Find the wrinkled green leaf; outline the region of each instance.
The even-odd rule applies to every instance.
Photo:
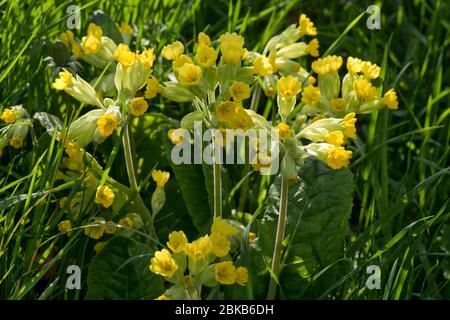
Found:
[[[147,299],[153,299],[161,294],[164,290],[162,277],[156,275],[149,270],[150,259],[153,255],[153,250],[145,245],[128,238],[118,237],[111,240],[103,250],[93,258],[89,266],[87,282],[88,287],[85,299],[132,299],[136,300]]]
[[[300,174],[301,182],[289,188],[289,199],[283,256],[285,256],[284,266],[280,276],[281,288],[281,296],[289,299],[312,298],[317,297],[333,277],[337,268],[332,268],[312,284],[311,279],[318,272],[343,256],[344,239],[348,231],[348,220],[350,216],[352,205],[352,173],[347,169],[334,171],[318,160],[307,160]],[[258,238],[256,246],[261,252],[260,258],[254,261],[263,267],[265,262],[261,262],[261,254],[269,266],[273,255],[274,242],[278,215],[280,180],[278,177],[270,189],[266,211],[258,226]],[[260,282],[256,291],[261,295],[265,295],[267,283]],[[268,271],[259,267],[259,272],[264,274],[268,277]]]

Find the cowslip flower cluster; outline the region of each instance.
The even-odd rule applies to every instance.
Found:
[[[94,23],[90,23],[87,29],[87,34],[80,39],[78,39],[70,29],[60,35],[60,39],[71,51],[74,59],[79,59],[84,61],[97,68],[103,69],[109,64],[114,62],[114,57],[113,55],[118,45],[110,38],[105,35],[104,37],[102,28]]]
[[[166,299],[201,299],[202,286],[211,287],[219,285],[238,285],[245,286],[248,280],[248,270],[244,267],[235,265],[230,255],[232,237],[235,237],[238,233],[238,229],[226,220],[219,218],[215,218],[211,228],[211,233],[201,237],[194,241],[189,242],[183,231],[175,231],[169,234],[169,238],[167,244],[167,248],[155,252],[154,257],[151,258],[150,269],[153,273],[163,276],[165,280],[172,284],[157,300]]]
[[[4,148],[9,145],[15,149],[18,149],[22,147],[29,130],[29,128],[32,124],[31,120],[27,111],[21,105],[17,105],[9,108],[4,109],[0,117],[1,121],[6,125],[0,131],[0,157],[2,156]]]
[[[387,90],[383,96],[378,95],[376,87],[372,81],[378,79],[380,72],[380,67],[368,61],[364,61],[357,58],[349,57],[346,64],[347,72],[341,82],[338,72],[344,62],[341,56],[328,56],[312,62],[312,68],[314,72],[318,74],[318,87],[310,86],[305,88],[302,94],[302,101],[305,105],[301,112],[303,114],[315,114],[320,113],[329,116],[337,116],[341,117],[351,112],[358,113],[369,113],[386,107],[394,110],[398,108],[398,102],[396,93],[393,89]]]
[[[314,84],[316,80],[295,60],[304,56],[319,57],[319,41],[315,37],[307,43],[299,40],[305,36],[317,36],[317,31],[313,22],[304,14],[300,14],[298,25],[292,24],[280,34],[273,37],[269,40],[261,54],[254,52],[249,52],[249,58],[253,65],[252,72],[262,78],[264,91],[267,96],[271,97],[275,95],[277,90],[277,79],[281,76],[285,77],[290,75],[299,78],[302,83]]]

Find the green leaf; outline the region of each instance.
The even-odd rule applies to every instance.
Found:
[[[209,193],[208,193],[205,181],[210,181],[209,175],[204,176],[203,168],[201,164],[183,164],[175,165],[171,159],[171,151],[173,146],[169,139],[164,139],[163,141],[169,163],[170,163],[178,185],[187,208],[193,222],[200,234],[207,232],[212,222],[212,215],[209,203]],[[164,135],[167,138],[167,129]]]
[[[122,237],[116,237],[110,241],[102,251],[92,259],[88,271],[86,299],[128,299],[132,300],[153,299],[158,296],[164,291],[163,282],[163,278],[152,273],[149,269],[150,260],[153,255],[154,251],[146,245],[137,242],[131,239]]]
[[[51,114],[44,112],[38,112],[36,113],[35,113],[33,118],[39,121],[40,123],[46,130],[50,135],[51,136],[53,135],[55,131],[61,131],[62,129],[62,124],[61,120],[57,117]]]
[[[297,184],[289,188],[288,209],[283,254],[285,258],[280,279],[282,296],[289,299],[310,298],[317,297],[337,272],[337,268],[331,268],[316,281],[312,282],[313,276],[343,256],[344,239],[348,231],[348,220],[350,216],[352,205],[353,178],[349,169],[333,170],[318,160],[306,160],[303,168],[299,173],[301,181]],[[270,265],[273,254],[274,242],[278,215],[280,180],[279,176],[270,189],[266,211],[258,226],[258,239],[255,247],[260,249],[266,265]],[[261,286],[256,290],[263,294],[265,287]],[[257,264],[264,266],[260,259],[255,259]],[[260,266],[259,271],[263,272]]]

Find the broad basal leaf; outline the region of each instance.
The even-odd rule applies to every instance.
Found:
[[[153,299],[159,295],[164,291],[162,277],[153,274],[149,269],[150,259],[153,255],[153,250],[145,245],[128,238],[118,237],[111,240],[103,250],[93,258],[89,266],[88,275],[88,289],[85,299],[132,299],[136,300],[145,299]]]
[[[308,298],[313,298],[319,295],[329,284],[336,270],[332,268],[313,283],[311,277],[343,256],[343,246],[348,227],[347,223],[350,216],[352,204],[352,173],[347,169],[333,170],[317,160],[307,160],[299,175],[301,179],[299,183],[289,188],[289,199],[284,246],[284,266],[280,277],[281,287],[281,296],[291,299]],[[264,216],[258,226],[258,240],[256,245],[264,258],[262,262],[260,258],[254,258],[257,264],[264,267],[264,259],[270,267],[273,254],[274,243],[278,214],[280,191],[280,179],[278,177],[270,189],[267,208]],[[259,281],[259,286],[256,290],[258,294],[265,294],[267,282]],[[259,267],[260,273],[265,272]],[[256,250],[254,255],[259,256]]]

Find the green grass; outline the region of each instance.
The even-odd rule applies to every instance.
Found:
[[[43,111],[55,114],[67,124],[79,109],[75,102],[50,88],[55,74],[45,58],[54,54],[51,44],[65,28],[66,9],[69,4],[80,3],[83,29],[90,14],[100,8],[118,22],[133,23],[139,28],[138,41],[145,40],[159,52],[166,43],[179,39],[188,43],[198,32],[206,30],[214,40],[226,30],[242,32],[248,48],[262,49],[267,40],[292,23],[296,23],[300,12],[306,13],[318,26],[320,51],[346,56],[350,55],[375,62],[382,67],[383,88],[396,88],[399,98],[399,110],[392,112],[385,110],[358,118],[358,139],[352,146],[354,154],[351,169],[355,177],[354,204],[344,258],[335,262],[346,270],[346,275],[331,284],[320,298],[355,299],[450,299],[450,242],[449,115],[450,73],[444,68],[449,59],[449,4],[445,1],[378,1],[381,11],[381,30],[369,30],[366,25],[367,14],[346,31],[347,27],[371,2],[292,1],[137,1],[12,1],[0,1],[0,109],[22,103],[31,114]],[[57,226],[63,215],[57,204],[62,195],[73,195],[77,190],[75,183],[56,184],[56,174],[63,152],[61,145],[37,125],[35,145],[30,137],[21,150],[6,148],[0,160],[0,299],[82,299],[85,291],[65,290],[66,268],[75,262],[81,265],[84,275],[93,254],[93,243],[78,230],[71,238],[58,234]],[[128,180],[122,166],[124,157],[121,151],[110,154],[115,142],[111,140],[90,150],[115,179],[127,186]],[[250,176],[249,196],[239,205],[252,214],[267,191],[267,182]],[[146,178],[155,164],[168,165],[163,159],[145,157],[136,140],[136,152],[144,164],[138,170],[144,199],[149,199],[151,189]],[[156,223],[162,243],[172,227],[193,227],[183,214],[172,222],[170,210],[166,210]],[[382,290],[365,290],[366,265],[380,265],[382,278]],[[180,119],[191,107],[174,105],[158,99],[151,107],[173,118]],[[257,111],[269,116],[274,114],[272,101],[261,100]],[[77,70],[86,79],[91,79],[99,73],[88,66]],[[232,196],[237,202],[242,193],[234,189]],[[155,74],[163,75],[162,64],[157,64]],[[86,216],[96,215],[93,207],[87,207]],[[233,186],[243,178],[237,171]],[[182,204],[172,210],[186,210]]]

